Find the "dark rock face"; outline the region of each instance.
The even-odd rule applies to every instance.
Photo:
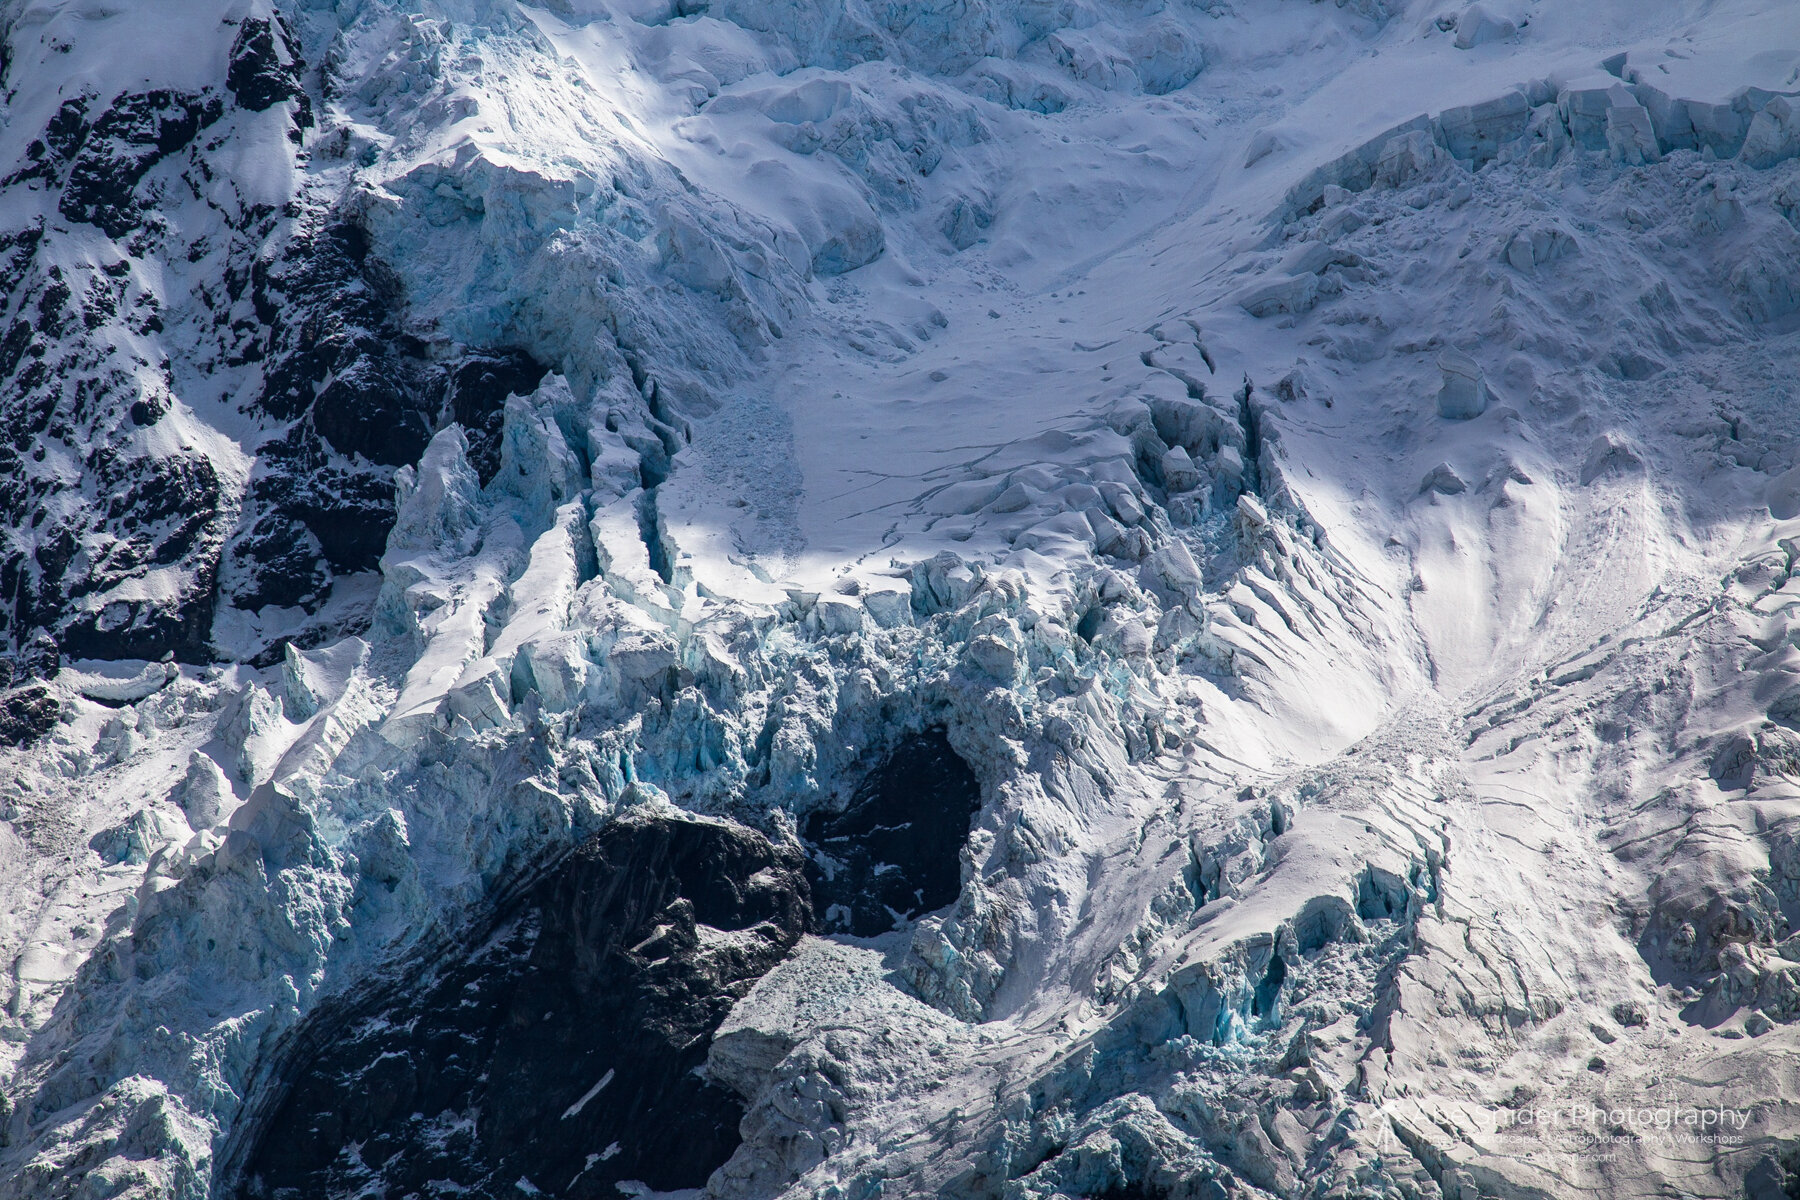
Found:
[[[463,426],[468,436],[468,460],[485,486],[499,470],[501,451],[500,444],[504,403],[510,394],[529,395],[537,389],[548,369],[520,351],[510,350],[495,354],[471,356],[450,375],[448,403],[451,418]]]
[[[979,785],[972,771],[951,747],[944,731],[938,728],[905,741],[859,785],[848,807],[840,813],[814,812],[805,822],[804,835],[814,850],[806,869],[826,929],[866,937],[886,932],[899,922],[954,902],[960,890],[960,853],[980,801]]]
[[[627,816],[604,830],[531,890],[468,957],[439,968],[431,979],[348,1011],[320,1013],[300,1042],[288,1090],[245,1158],[243,1196],[314,1200],[365,1195],[513,1195],[521,1178],[548,1195],[616,1198],[616,1182],[637,1179],[659,1190],[700,1186],[736,1149],[743,1110],[732,1095],[696,1076],[712,1034],[737,999],[789,952],[811,920],[799,858],[740,825],[678,817]]]
[[[12,187],[19,184],[31,184],[35,181],[53,184],[65,173],[87,133],[86,115],[90,101],[87,96],[76,96],[64,101],[47,126],[42,137],[29,144],[25,153],[25,162],[0,181],[0,187]]]
[[[335,576],[374,568],[393,520],[392,468],[415,460],[437,425],[446,374],[398,329],[401,301],[353,223],[301,196],[283,208],[244,196],[214,157],[259,112],[284,118],[291,144],[312,121],[296,39],[280,17],[246,19],[235,31],[227,71],[215,87],[67,98],[0,185],[22,193],[45,192],[44,215],[0,231],[0,477],[18,484],[0,493],[0,652],[46,630],[75,655],[212,660],[215,616],[224,608],[294,607],[311,614],[329,597]],[[219,385],[248,420],[243,448],[257,457],[247,488],[196,444],[171,453],[160,428],[191,386],[203,394]],[[91,237],[95,226],[115,242],[101,254],[62,255],[59,239]],[[166,311],[157,263],[182,261],[183,292]],[[220,215],[225,225],[191,219],[199,206]],[[155,589],[130,586],[153,571],[163,573]],[[166,332],[181,353],[157,357]]]
[[[295,422],[260,446],[239,531],[229,550],[223,590],[232,605],[256,612],[270,604],[315,610],[328,594],[334,574],[373,569],[392,522],[391,479],[381,465],[422,447],[430,429],[422,405],[407,396],[414,372],[398,364],[387,340],[396,335],[383,294],[365,284],[365,241],[359,229],[340,223],[297,235],[280,261],[259,261],[247,280],[254,309],[271,322],[263,384],[256,407],[275,420]],[[325,415],[340,440],[374,453],[360,463],[340,459],[314,414],[317,387],[336,368],[346,372],[346,382],[334,385]],[[360,424],[344,411],[366,395],[367,399],[385,401]],[[375,421],[391,422],[394,435],[384,446],[367,425]]]
[[[259,112],[291,99],[307,105],[308,101],[300,82],[301,63],[286,30],[270,20],[252,17],[242,22],[231,56],[226,85],[243,108]],[[311,122],[303,119],[302,126]]]
[[[390,467],[416,461],[433,432],[439,403],[420,347],[398,326],[402,301],[397,284],[368,252],[368,237],[358,223],[327,217],[315,226],[298,232],[279,261],[257,261],[249,277],[251,304],[268,325],[268,359],[257,407],[279,421],[309,416],[315,432],[337,453]]]
[[[288,424],[260,446],[238,531],[227,552],[221,590],[230,604],[253,612],[272,605],[317,611],[337,576],[375,569],[394,521],[393,468],[417,460],[446,413],[470,427],[473,457],[485,483],[498,468],[500,410],[508,393],[533,391],[547,370],[519,351],[477,352],[448,367],[431,362],[399,326],[404,301],[383,265],[369,255],[367,234],[355,222],[328,217],[296,235],[280,260],[258,263],[242,282],[256,311],[269,322],[263,384],[251,411]]]
[[[147,293],[110,268],[68,270],[42,259],[47,229],[38,222],[0,237],[0,308],[9,323],[0,346],[0,474],[11,485],[0,491],[0,646],[25,643],[37,630],[50,630],[74,655],[155,658],[170,652],[187,661],[204,661],[212,618],[212,561],[224,536],[230,505],[213,462],[197,450],[153,453],[138,433],[166,410],[166,375],[135,374],[109,339],[89,336],[104,327],[141,332],[157,310]],[[103,594],[126,580],[178,564],[174,588],[156,600],[106,601]]]
[[[188,94],[160,90],[121,97],[87,130],[70,166],[58,211],[69,220],[97,225],[111,238],[121,238],[141,224],[145,209],[136,193],[139,183],[156,163],[190,145],[201,129],[219,119],[224,109],[217,97],[202,93]]]
[[[296,163],[312,116],[298,37],[279,14],[220,29],[231,48],[219,80],[194,90],[70,95],[13,162],[0,164],[0,189],[40,199],[0,216],[0,478],[15,484],[0,491],[0,654],[46,631],[73,654],[94,658],[263,659],[281,636],[306,644],[351,632],[366,615],[353,605],[328,605],[339,578],[376,569],[394,520],[393,471],[416,460],[444,421],[463,420],[484,481],[498,466],[501,411],[507,393],[534,390],[545,370],[522,353],[481,349],[461,359],[434,358],[405,328],[406,299],[361,226],[354,205],[302,190],[280,205],[237,181],[219,158],[251,127],[284,127]],[[224,402],[239,410],[229,436],[254,460],[246,480],[208,444],[169,435],[170,414]],[[247,623],[229,618],[273,607],[291,611]],[[169,278],[180,278],[180,295],[162,293]],[[96,227],[114,242],[90,248]]]
[[[152,90],[104,100],[83,94],[67,98],[0,185],[21,193],[46,192],[42,213],[21,226],[0,229],[0,325],[0,476],[14,485],[0,493],[0,649],[25,643],[38,631],[49,631],[74,655],[209,660],[217,563],[237,502],[204,450],[152,448],[146,434],[170,411],[176,392],[169,362],[144,346],[165,330],[155,274],[136,272],[134,263],[173,251],[180,232],[171,207],[231,186],[206,167],[202,133],[227,115],[227,102],[218,88],[188,92]],[[117,243],[101,254],[59,255],[59,238],[93,236],[71,226],[95,226]],[[154,598],[124,584],[164,571]],[[245,211],[243,233],[270,214]],[[204,245],[180,249],[192,263],[204,256]],[[256,245],[267,239],[270,228],[256,228]]]
[[[0,746],[19,747],[30,745],[54,728],[60,713],[60,703],[42,684],[32,684],[0,695]]]

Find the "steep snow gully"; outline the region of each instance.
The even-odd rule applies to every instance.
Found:
[[[542,0],[0,0],[0,1197],[624,1196],[882,1198],[1793,1197],[1800,1185],[1800,10],[1784,0]]]

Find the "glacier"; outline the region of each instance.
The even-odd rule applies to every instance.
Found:
[[[1800,14],[1778,0],[819,0],[163,0],[0,0],[0,962],[0,1197],[195,1198],[466,1194],[758,1198],[1747,1197],[1800,1195],[1800,438]]]

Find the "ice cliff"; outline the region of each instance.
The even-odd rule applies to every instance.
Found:
[[[1778,1],[838,0],[441,0],[0,1],[0,1097],[0,1197],[592,1196],[1077,1198],[1790,1196],[1800,1192],[1800,441],[1800,16]]]

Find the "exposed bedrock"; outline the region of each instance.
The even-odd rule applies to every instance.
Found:
[[[248,1197],[321,1197],[510,1192],[518,1179],[553,1195],[613,1197],[618,1181],[640,1180],[659,1190],[700,1186],[736,1149],[743,1110],[735,1096],[698,1075],[712,1034],[737,1000],[793,947],[812,919],[798,852],[740,825],[670,814],[629,814],[610,825],[548,873],[464,950],[433,967],[423,980],[393,981],[380,994],[322,1010],[290,1041],[284,1094],[250,1140],[238,1195]]]
[[[898,922],[955,902],[961,884],[959,855],[980,800],[979,785],[971,768],[954,752],[943,729],[934,729],[904,741],[863,780],[842,812],[814,811],[805,822],[804,833],[813,850],[806,869],[825,929],[870,937],[887,931]]]

